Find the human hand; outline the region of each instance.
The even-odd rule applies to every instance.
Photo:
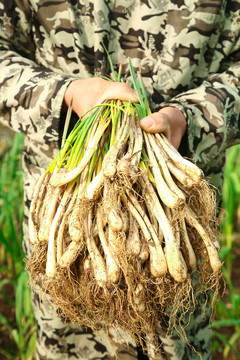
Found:
[[[65,93],[64,99],[65,107],[69,107],[72,99],[72,109],[79,117],[83,116],[86,112],[94,106],[108,100],[113,99],[117,99],[125,101],[139,102],[138,97],[136,93],[128,84],[119,82],[113,82],[97,77],[93,77],[95,78],[79,79],[75,80],[71,82],[67,89]]]
[[[176,149],[178,149],[182,138],[186,130],[187,125],[186,120],[183,114],[178,108],[170,107],[165,107],[158,111],[144,118],[140,122],[140,127],[147,132],[152,133],[156,133],[160,132],[164,133]]]

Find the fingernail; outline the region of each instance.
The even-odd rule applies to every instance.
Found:
[[[153,124],[153,120],[151,118],[147,118],[143,120],[141,120],[141,125],[142,125],[146,128],[150,128]]]

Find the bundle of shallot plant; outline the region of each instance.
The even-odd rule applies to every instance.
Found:
[[[30,240],[33,245],[33,255],[27,265],[32,285],[41,285],[42,293],[48,293],[53,302],[60,310],[61,315],[70,321],[96,329],[114,327],[124,329],[139,343],[151,336],[153,343],[157,343],[159,324],[163,321],[176,325],[181,322],[181,316],[191,307],[195,293],[211,289],[217,293],[221,267],[215,210],[214,195],[201,170],[191,161],[182,157],[163,134],[152,134],[144,132],[139,125],[139,120],[150,113],[146,94],[141,77],[136,77],[130,64],[133,85],[139,96],[139,104],[114,100],[99,105],[77,123],[63,143],[60,151],[50,166],[41,176],[36,186],[31,205],[29,219]],[[115,80],[119,81],[121,77],[116,74]]]

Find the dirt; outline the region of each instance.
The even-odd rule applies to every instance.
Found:
[[[240,294],[240,231],[233,237],[233,251],[232,270],[232,274],[231,279],[233,287],[236,293]],[[232,351],[229,352],[226,359],[223,356],[223,350],[213,352],[213,356],[212,360],[238,360],[240,357],[240,341],[234,344],[234,349],[238,352],[238,356]],[[227,326],[216,329],[219,333],[223,335],[229,340],[235,332],[235,328],[232,326]],[[220,300],[227,306],[231,309],[232,305],[229,301],[230,291],[227,286],[224,297]],[[221,344],[221,346],[224,350],[224,344]],[[214,319],[217,320],[219,319]]]
[[[6,283],[2,288],[2,293],[0,293],[0,315],[3,315],[7,319],[10,324],[12,328],[16,328],[15,312],[14,299],[14,289],[12,283]],[[10,331],[6,330],[6,327],[0,323],[0,347],[11,354],[15,360],[18,360],[17,354],[17,346],[15,346],[13,338]],[[9,360],[9,358],[0,353],[0,360]],[[6,274],[1,274],[0,279],[0,283],[1,280],[6,278]]]

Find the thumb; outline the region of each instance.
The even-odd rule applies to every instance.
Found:
[[[170,132],[169,119],[168,115],[164,113],[157,112],[151,114],[140,120],[140,125],[143,130],[147,132],[154,133],[163,132],[169,139],[170,135]]]

